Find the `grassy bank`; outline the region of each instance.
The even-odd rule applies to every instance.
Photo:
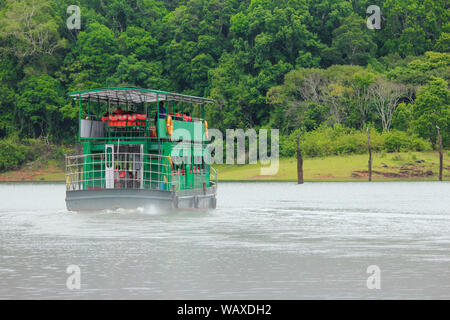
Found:
[[[439,157],[437,152],[401,152],[399,153],[377,153],[373,155],[373,180],[385,181],[394,180],[438,180]],[[367,169],[368,155],[333,156],[318,158],[308,158],[304,159],[304,177],[305,181],[358,181],[367,179]],[[231,166],[223,165],[215,165],[219,171],[220,180],[227,181],[296,181],[297,177],[297,163],[295,158],[280,159],[279,169],[278,174],[271,176],[260,176],[260,165],[235,165]],[[444,180],[450,180],[450,162],[447,151],[444,157]]]
[[[439,157],[437,152],[403,152],[399,153],[376,153],[373,157],[373,181],[400,181],[404,180],[419,181],[438,180]],[[304,163],[304,175],[305,181],[362,181],[367,179],[367,155],[349,155],[345,156],[332,156],[320,158],[305,158]],[[277,175],[265,176],[260,176],[260,165],[214,165],[219,171],[219,177],[221,181],[297,181],[297,164],[295,158],[280,159],[279,169]],[[5,172],[0,174],[0,181],[65,181],[65,177],[62,164],[52,159],[43,164],[29,163],[18,170]],[[444,180],[450,180],[450,158],[447,151],[444,156]]]
[[[60,161],[54,160],[48,160],[48,161],[38,164],[35,162],[28,163],[23,166],[19,169],[0,173],[0,181],[42,181],[65,181],[64,165]]]

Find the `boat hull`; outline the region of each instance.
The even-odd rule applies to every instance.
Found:
[[[113,209],[132,209],[150,207],[181,209],[185,208],[214,209],[216,206],[216,192],[215,187],[203,189],[193,189],[176,192],[144,189],[98,189],[86,190],[66,191],[66,206],[69,211],[91,211]]]

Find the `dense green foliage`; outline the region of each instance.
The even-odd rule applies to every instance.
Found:
[[[16,168],[26,160],[28,151],[28,148],[24,146],[14,139],[5,139],[0,141],[0,171],[2,171]]]
[[[73,149],[49,143],[43,139],[20,139],[14,135],[4,139],[0,139],[0,172],[19,168],[23,163],[38,160],[39,162],[38,167],[46,164],[50,160],[55,160],[56,163],[63,164],[65,160],[64,155],[73,152]]]
[[[329,127],[323,125],[315,130],[305,133],[302,137],[300,144],[303,156],[309,157],[351,154],[362,154],[367,152],[367,133],[359,130],[346,128],[340,125]],[[431,143],[415,135],[411,135],[405,132],[396,130],[380,133],[374,129],[370,130],[371,140],[371,146],[373,151],[380,151],[395,152],[412,150],[415,151],[426,151],[431,150]],[[296,155],[296,138],[299,133],[297,129],[289,135],[281,137],[280,146],[280,155],[284,157],[291,157]]]
[[[286,151],[295,139],[295,133],[302,132],[305,140],[303,147],[310,156],[364,151],[365,127],[373,127],[374,147],[391,150],[428,148],[428,144],[415,137],[426,139],[435,147],[437,125],[441,128],[445,148],[450,147],[450,97],[448,86],[450,75],[450,28],[448,3],[444,0],[382,0],[378,1],[314,0],[117,0],[110,1],[88,0],[71,1],[66,0],[0,0],[0,138],[16,133],[22,138],[44,137],[50,141],[72,143],[76,134],[77,109],[67,97],[67,91],[110,86],[137,86],[211,97],[218,102],[207,107],[207,117],[211,125],[222,130],[229,128],[280,128]],[[380,30],[368,30],[366,8],[373,3],[381,6],[382,24]],[[67,7],[75,3],[81,7],[81,30],[69,30],[66,25]],[[314,145],[319,138],[331,140]],[[2,148],[12,148],[7,142],[2,142]],[[5,167],[14,161],[4,159]],[[349,136],[336,135],[336,130]],[[336,125],[341,129],[325,129]]]

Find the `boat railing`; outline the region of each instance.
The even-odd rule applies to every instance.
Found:
[[[70,191],[74,191],[98,189],[146,189],[166,191],[177,191],[183,189],[205,188],[211,179],[207,179],[206,173],[201,173],[190,175],[190,178],[174,169],[174,165],[170,157],[156,154],[135,153],[125,152],[116,152],[109,154],[104,152],[80,155],[66,155],[66,190]],[[215,175],[218,175],[212,167]],[[217,177],[215,181],[217,186]]]
[[[148,154],[124,152],[115,152],[110,155],[103,153],[97,153],[81,155],[66,156],[66,189],[72,191],[79,190],[102,189],[153,189],[165,191],[170,191],[179,184],[178,180],[172,171],[172,167],[168,157],[154,154]]]

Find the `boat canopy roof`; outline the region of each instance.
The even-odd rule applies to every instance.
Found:
[[[159,101],[176,101],[192,103],[196,104],[213,103],[214,100],[205,98],[161,91],[152,89],[147,89],[127,87],[121,88],[102,88],[83,91],[73,92],[67,94],[75,99],[106,102],[121,103],[143,103]]]

